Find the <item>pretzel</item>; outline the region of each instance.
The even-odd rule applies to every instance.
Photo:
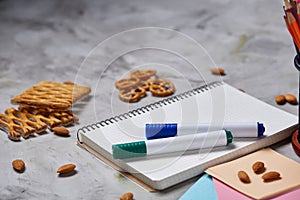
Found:
[[[131,89],[136,88],[136,86],[140,83],[140,79],[136,77],[131,77],[127,78],[124,78],[119,80],[115,82],[115,85],[118,89],[123,90],[127,90]]]
[[[124,101],[126,102],[130,102],[130,103],[139,101],[140,99],[146,95],[146,90],[144,88],[140,87],[137,87],[139,88],[128,90],[121,90],[119,94],[119,98]]]
[[[148,80],[148,79],[156,74],[156,70],[134,70],[136,71],[132,71],[130,74],[131,77],[136,77],[140,79],[141,80]]]
[[[168,80],[158,79],[151,79],[151,77],[156,75],[156,70],[135,70],[130,73],[130,77],[119,80],[115,82],[115,86],[120,90],[119,94],[119,98],[123,101],[128,102],[135,102],[139,101],[142,97],[146,96],[146,91],[150,91],[151,92],[153,96],[163,97],[168,96],[173,94],[175,90],[173,83]]]
[[[44,81],[37,84],[11,99],[11,103],[14,104],[26,105],[29,106],[43,108],[49,108],[63,110],[67,109],[74,103],[78,100],[89,94],[91,90],[90,87],[76,85],[73,83],[68,82],[64,83],[51,82],[47,81]]]
[[[168,80],[160,79],[156,79],[152,81],[149,89],[153,96],[164,97],[168,96],[173,94],[175,90],[173,83]]]
[[[26,139],[27,138],[35,133],[40,133],[45,131],[47,127],[53,128],[53,127],[62,125],[66,126],[76,121],[77,117],[70,111],[55,111],[51,113],[45,113],[44,111],[40,113],[36,110],[27,107],[21,106],[18,111],[14,108],[10,108],[5,111],[5,114],[0,113],[0,127],[8,132],[8,137],[13,140],[20,140],[21,136]]]
[[[138,85],[138,87],[140,87],[146,90],[147,91],[149,91],[150,86],[153,81],[153,79],[149,79],[145,81],[141,81]]]

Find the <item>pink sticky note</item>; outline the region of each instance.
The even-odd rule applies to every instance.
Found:
[[[217,193],[218,199],[219,200],[229,200],[227,199],[236,200],[251,200],[253,199],[241,193],[225,184],[215,178],[213,178],[214,185]],[[300,198],[300,188],[293,190],[278,196],[272,198],[269,200],[299,200]]]
[[[224,184],[217,179],[213,178],[213,180],[217,194],[218,198],[218,200],[226,199],[237,200],[250,200],[252,199],[243,194]]]

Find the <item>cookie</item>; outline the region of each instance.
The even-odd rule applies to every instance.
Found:
[[[63,83],[44,81],[37,84],[11,99],[11,103],[14,104],[24,105],[33,107],[44,108],[49,108],[59,110],[65,110],[71,107],[72,104],[89,94],[91,90],[89,86],[82,86],[70,83],[70,82]]]
[[[56,111],[49,113],[45,113],[45,112],[37,114],[38,112],[31,108],[24,107],[20,107],[20,111],[14,108],[10,108],[5,110],[5,114],[0,113],[0,127],[5,130],[8,134],[8,136],[11,140],[18,141],[23,137],[25,139],[32,135],[36,133],[41,133],[45,131],[48,127],[50,128],[62,125],[67,126],[74,122],[79,118],[70,111]]]

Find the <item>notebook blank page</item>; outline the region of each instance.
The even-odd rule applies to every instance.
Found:
[[[148,179],[158,182],[164,180],[168,186],[168,181],[183,180],[201,173],[206,168],[202,168],[201,164],[237,150],[259,140],[260,142],[259,146],[253,147],[244,152],[247,153],[263,146],[267,146],[273,141],[266,141],[265,145],[263,141],[273,134],[289,127],[297,123],[297,117],[279,109],[271,106],[232,87],[225,83],[223,85],[214,87],[209,90],[205,90],[198,94],[190,96],[174,103],[168,104],[148,112],[143,113],[107,126],[82,134],[93,141],[92,147],[97,149],[96,145],[100,146],[111,154],[111,145],[117,143],[122,143],[141,140],[145,140],[145,132],[144,128],[146,123],[174,123],[187,124],[208,123],[222,124],[224,122],[263,122],[266,128],[265,138],[261,139],[244,139],[234,140],[233,143],[226,147],[206,149],[202,149],[190,152],[178,153],[158,156],[124,160],[125,164],[118,162],[126,170],[133,173],[137,172],[141,173]],[[215,162],[227,161],[230,157],[224,157],[223,160],[219,160]],[[240,155],[235,155],[235,157],[241,156],[243,153],[239,152]]]

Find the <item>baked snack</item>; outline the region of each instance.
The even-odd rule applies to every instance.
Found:
[[[29,113],[41,118],[50,128],[60,125],[67,126],[75,122],[78,122],[79,118],[73,112],[69,110],[61,111],[58,110],[58,111],[51,109],[42,109],[30,107],[23,106],[19,106],[19,111],[22,112]],[[58,120],[60,121],[57,123],[54,122]]]
[[[162,79],[155,79],[151,84],[149,89],[153,96],[164,97],[168,96],[173,94],[175,90],[175,88],[172,82],[168,80]]]
[[[127,78],[124,78],[119,80],[115,82],[115,85],[118,89],[123,90],[127,90],[131,89],[136,88],[139,83],[140,83],[140,79],[136,77],[131,77]]]
[[[119,98],[124,101],[126,102],[130,102],[130,103],[139,101],[140,99],[146,95],[146,90],[144,88],[140,87],[137,87],[139,88],[128,90],[121,90],[119,94]]]
[[[153,96],[164,97],[171,95],[175,92],[175,88],[172,82],[168,80],[160,79],[155,79],[156,78],[156,70],[135,70],[130,73],[130,77],[121,79],[115,82],[115,86],[120,90],[119,94],[119,98],[123,101],[131,103],[136,102],[137,102],[142,98],[146,96],[146,91],[150,90]],[[152,77],[155,76],[154,79]]]
[[[137,77],[139,79],[144,81],[147,80],[153,76],[157,75],[156,74],[156,70],[135,70],[131,72],[130,75],[132,77]]]
[[[37,84],[11,99],[11,104],[17,104],[41,108],[48,108],[60,110],[65,110],[71,107],[73,103],[89,94],[91,90],[90,87],[77,85],[69,82],[63,83],[44,81]]]
[[[10,108],[5,110],[5,114],[0,113],[0,127],[8,133],[8,137],[12,140],[17,141],[21,139],[21,136],[26,139],[31,135],[33,135],[36,133],[41,133],[45,131],[47,127],[52,128],[56,126],[62,125],[66,126],[77,121],[78,117],[70,111],[55,111],[47,113],[48,112],[40,112],[32,108],[22,106],[18,110],[14,108]]]

